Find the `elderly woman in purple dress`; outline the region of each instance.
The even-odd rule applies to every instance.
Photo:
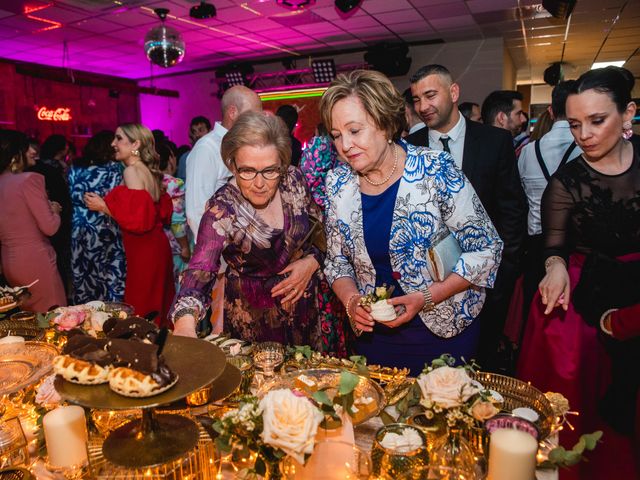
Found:
[[[223,257],[227,264],[224,306],[224,331],[235,337],[250,341],[277,341],[285,344],[310,345],[317,349],[321,343],[320,323],[318,318],[317,293],[321,272],[322,254],[307,239],[310,230],[309,213],[320,218],[319,209],[312,200],[301,171],[289,166],[291,151],[287,129],[280,119],[248,111],[240,117],[224,137],[221,148],[222,157],[233,175],[232,179],[215,193],[209,201],[198,232],[198,241],[171,312],[176,334],[195,336],[197,322],[204,317],[210,300],[210,294]]]

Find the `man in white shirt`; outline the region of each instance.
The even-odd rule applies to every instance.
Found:
[[[261,101],[257,94],[247,87],[241,86],[234,86],[226,91],[221,100],[222,122],[216,122],[213,130],[198,140],[187,159],[187,176],[185,197],[187,221],[196,242],[200,222],[207,202],[219,188],[225,184],[232,175],[225,165],[221,157],[220,149],[222,139],[228,130],[232,127],[239,115],[247,111],[262,111]]]
[[[521,180],[527,199],[529,207],[528,220],[528,237],[526,243],[526,251],[523,270],[524,274],[523,284],[524,318],[527,318],[531,301],[540,281],[544,275],[544,261],[542,257],[543,245],[541,218],[541,200],[549,179],[563,164],[576,158],[583,152],[577,147],[566,118],[565,107],[566,100],[575,81],[570,80],[559,83],[552,91],[552,101],[549,112],[554,122],[551,130],[540,139],[524,146],[518,159],[518,167]]]

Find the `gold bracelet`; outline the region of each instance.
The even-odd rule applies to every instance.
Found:
[[[424,305],[422,309],[422,311],[426,313],[427,312],[435,308],[435,304],[433,301],[431,292],[429,288],[425,286],[425,289],[420,291],[423,295],[424,299]]]
[[[565,261],[562,257],[556,256],[551,256],[546,259],[544,266],[545,266],[545,271],[547,271],[551,265],[560,262],[565,266],[566,269],[567,265]]]
[[[347,315],[350,325],[356,336],[360,336],[363,333],[361,329],[357,327],[355,322],[350,312],[350,306],[354,298],[362,296],[358,292],[357,294],[353,294],[348,300],[345,307]]]

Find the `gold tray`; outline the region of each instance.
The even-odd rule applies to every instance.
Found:
[[[136,408],[147,408],[170,404],[185,397],[190,393],[209,384],[221,376],[226,366],[226,359],[224,353],[217,347],[203,340],[171,335],[168,339],[163,352],[167,364],[179,377],[178,382],[168,390],[152,397],[140,398],[133,398],[122,396],[112,391],[107,384],[92,386],[79,385],[64,380],[61,376],[57,376],[54,385],[61,397],[68,401],[85,407],[116,410]]]
[[[295,381],[297,377],[303,374],[316,381],[319,389],[327,387],[338,388],[340,380],[341,370],[331,369],[309,369],[288,373],[277,377],[261,386],[257,394],[258,397],[263,397],[268,391],[281,388],[296,389]],[[358,425],[365,422],[371,418],[378,416],[380,412],[385,406],[385,396],[381,387],[374,381],[368,378],[358,375],[359,382],[355,389],[354,397],[372,397],[375,403],[375,407],[372,411],[366,412],[359,412],[352,419],[354,425]]]
[[[540,441],[544,440],[550,435],[554,419],[554,413],[551,404],[544,394],[530,384],[515,378],[493,373],[483,372],[478,372],[473,376],[477,380],[487,389],[496,391],[502,395],[504,399],[504,403],[502,409],[510,413],[516,408],[527,407],[535,410],[539,417],[535,423],[540,433]]]
[[[35,322],[28,321],[14,320],[9,319],[9,320],[0,321],[0,338],[3,337],[12,335],[24,337],[25,339],[32,340],[40,340],[44,338],[45,330],[37,326]]]
[[[190,394],[185,398],[166,406],[167,410],[178,410],[204,406],[214,402],[218,402],[224,400],[236,391],[242,381],[242,375],[239,369],[234,366],[227,363],[223,373],[209,385]]]
[[[41,342],[23,342],[0,345],[0,395],[9,394],[20,390],[35,383],[52,370],[52,363],[53,359],[58,353],[56,346]]]

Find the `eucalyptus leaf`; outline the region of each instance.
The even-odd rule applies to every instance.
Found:
[[[385,425],[392,424],[390,423],[395,423],[396,421],[390,414],[383,410],[380,414],[380,418],[384,424]]]
[[[324,390],[317,390],[312,396],[312,398],[322,405],[325,405],[331,407],[333,406],[333,403]]]
[[[346,371],[342,371],[340,377],[339,389],[338,390],[339,395],[344,396],[353,392],[359,382],[359,377],[351,372]]]
[[[586,450],[594,450],[598,442],[603,436],[603,431],[596,431],[589,434],[585,434],[581,436],[581,440],[584,439],[585,445]]]

